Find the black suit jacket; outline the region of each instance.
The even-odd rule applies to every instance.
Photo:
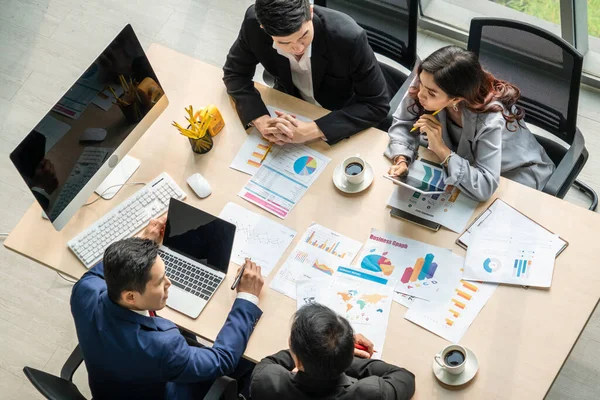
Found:
[[[349,400],[353,399],[368,400],[408,400],[413,396],[415,389],[415,379],[412,373],[404,369],[391,365],[379,360],[374,360],[355,358],[349,369],[339,377],[328,380],[321,380],[302,372],[292,373],[295,364],[288,350],[283,350],[272,356],[265,358],[256,366],[252,376],[251,391],[251,400],[305,400],[317,398],[324,400]]]
[[[315,121],[326,137],[329,144],[333,144],[358,132],[377,124],[385,118],[389,110],[389,96],[384,77],[363,29],[353,20],[345,14],[332,10],[315,6],[313,19],[314,31],[311,60],[314,96],[320,105],[334,111]],[[255,119],[268,113],[267,109],[252,81],[257,64],[261,63],[264,67],[275,79],[275,88],[300,98],[299,93],[293,84],[289,60],[274,49],[272,38],[264,32],[257,20],[253,4],[247,11],[239,35],[230,50],[224,68],[224,80],[228,93],[235,101],[238,114],[245,126]]]

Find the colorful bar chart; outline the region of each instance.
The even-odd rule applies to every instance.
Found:
[[[312,231],[308,237],[306,238],[305,242],[313,246],[326,252],[334,255],[343,259],[346,255],[346,253],[338,253],[337,250],[341,242],[338,241],[332,244],[328,244],[329,240],[327,239],[322,242],[315,238],[315,231]]]
[[[423,258],[418,258],[415,263],[413,267],[406,268],[401,278],[401,282],[405,284],[409,282],[414,282],[418,280],[432,279],[434,276],[438,266],[438,264],[434,262],[433,263],[434,255],[430,253]]]
[[[513,276],[516,277],[522,278],[529,277],[529,272],[531,268],[532,260],[519,259],[515,259],[514,264],[513,272]]]

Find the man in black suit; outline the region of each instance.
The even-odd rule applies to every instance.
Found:
[[[254,125],[266,139],[278,144],[293,142],[300,143],[321,138],[333,144],[362,130],[376,125],[385,118],[389,110],[389,96],[384,77],[363,29],[351,18],[337,11],[310,5],[309,0],[256,0],[256,4],[247,10],[239,35],[230,50],[224,68],[224,81],[228,92],[234,99],[238,113],[244,126]],[[275,88],[333,111],[327,115],[309,123],[297,120],[293,115],[279,113],[272,119],[252,80],[258,62],[275,78]]]
[[[256,367],[252,376],[251,395],[254,400],[306,400],[314,398],[344,400],[356,399],[365,400],[408,400],[413,396],[415,389],[414,375],[409,371],[386,363],[382,361],[369,359],[373,353],[373,344],[362,335],[353,335],[353,331],[348,321],[326,307],[318,304],[310,304],[301,308],[294,316],[289,342],[291,350],[284,350],[262,360]],[[368,351],[355,349],[355,344],[362,344]]]

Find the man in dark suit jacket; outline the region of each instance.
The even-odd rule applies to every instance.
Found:
[[[348,321],[326,307],[318,304],[311,304],[303,307],[297,312],[293,320],[289,342],[291,350],[284,350],[262,360],[255,368],[252,377],[251,392],[253,400],[306,400],[316,398],[323,400],[349,400],[353,399],[368,400],[408,400],[413,396],[415,389],[414,375],[409,371],[386,363],[382,361],[369,359],[373,353],[373,344],[362,335],[353,335],[353,331]],[[367,351],[355,349],[355,343],[365,347]]]
[[[71,307],[82,352],[89,376],[89,383],[94,399],[145,399],[202,399],[215,378],[233,373],[240,360],[254,327],[262,313],[257,304],[263,281],[259,267],[252,263],[248,263],[238,289],[238,296],[212,348],[190,346],[174,323],[156,316],[154,311],[164,308],[171,283],[166,276],[164,263],[158,254],[158,243],[162,238],[165,223],[164,219],[151,221],[141,238],[131,238],[114,243],[106,250],[103,261],[86,273],[74,286],[71,298]]]
[[[329,144],[333,144],[362,130],[376,125],[385,118],[389,110],[389,96],[384,77],[363,29],[347,15],[325,8],[310,5],[308,0],[258,0],[247,11],[238,37],[229,52],[224,68],[224,81],[228,92],[234,99],[238,113],[244,126],[254,125],[266,139],[279,144],[291,142],[300,143],[319,138],[325,139]],[[280,113],[272,119],[252,80],[258,62],[276,79],[274,88],[334,111],[310,123],[302,122],[290,115]]]

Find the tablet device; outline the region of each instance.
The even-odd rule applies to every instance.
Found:
[[[426,183],[419,179],[416,179],[408,175],[397,177],[396,176],[384,175],[384,178],[388,179],[396,184],[400,185],[424,195],[430,195],[441,194],[445,193],[445,189]]]

